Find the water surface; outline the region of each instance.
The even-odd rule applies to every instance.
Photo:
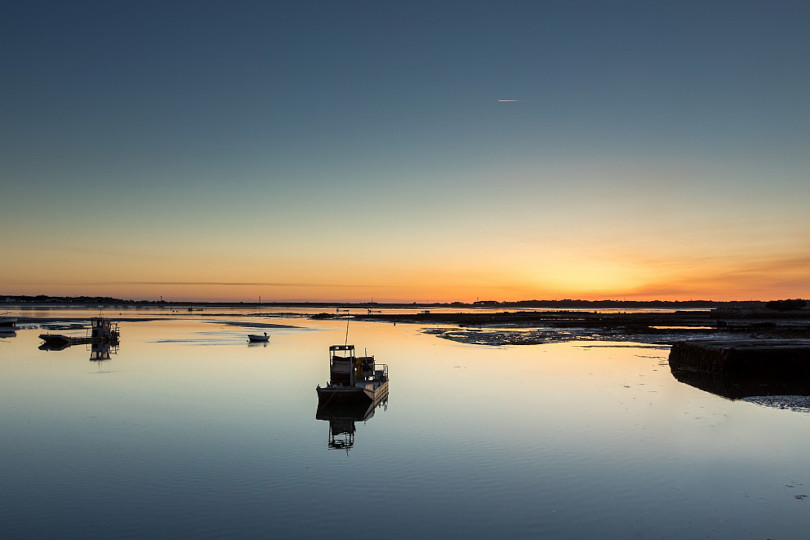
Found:
[[[328,345],[344,341],[345,322],[276,317],[268,346],[247,346],[250,324],[268,319],[234,312],[220,319],[188,314],[148,322],[123,322],[121,346],[105,361],[93,363],[85,345],[58,351],[39,351],[38,328],[19,329],[16,337],[0,338],[0,532],[4,538],[280,537],[319,538],[331,534],[356,537],[553,538],[796,538],[810,531],[810,469],[805,455],[810,439],[807,414],[746,401],[732,401],[675,381],[666,362],[668,349],[639,344],[578,342],[500,348],[456,343],[423,334],[421,326],[352,322],[348,340],[390,366],[391,390],[388,402],[366,421],[356,421],[352,448],[329,449],[329,421],[316,419],[316,385],[328,379]]]

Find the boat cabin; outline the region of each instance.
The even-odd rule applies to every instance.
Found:
[[[90,329],[90,339],[103,341],[116,342],[119,336],[119,332],[118,323],[110,321],[110,320],[103,317],[94,317],[90,319],[91,326]]]
[[[374,356],[355,356],[355,345],[333,345],[329,347],[330,357],[330,385],[354,386],[356,382],[361,382],[374,373]]]

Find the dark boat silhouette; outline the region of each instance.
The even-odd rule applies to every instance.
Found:
[[[249,334],[248,337],[248,341],[252,343],[255,343],[268,342],[269,338],[269,336],[266,332],[262,335],[254,334]]]
[[[0,330],[7,332],[15,331],[16,325],[17,319],[13,317],[7,316],[7,312],[0,315]]]
[[[356,404],[369,406],[374,406],[387,396],[389,387],[388,372],[388,366],[384,364],[376,364],[373,356],[355,356],[355,345],[333,345],[329,347],[330,363],[330,379],[326,386],[316,388],[319,406]]]
[[[83,344],[106,343],[114,345],[118,343],[120,335],[118,324],[103,317],[94,317],[90,319],[91,325],[84,337],[70,336],[59,334],[44,333],[39,336],[44,342],[39,349],[48,350],[61,350],[72,345]]]

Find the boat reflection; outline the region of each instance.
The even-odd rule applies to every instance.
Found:
[[[118,350],[118,344],[113,345],[104,342],[102,343],[91,343],[89,360],[93,362],[100,362],[111,359],[111,354],[117,354]]]
[[[68,348],[72,346],[72,344],[67,342],[50,342],[46,341],[40,345],[37,349],[45,351],[60,351]]]
[[[328,449],[343,450],[347,452],[354,446],[356,426],[355,422],[365,422],[373,417],[377,408],[382,407],[387,410],[388,397],[375,404],[370,403],[364,404],[330,404],[318,406],[315,419],[329,421]]]

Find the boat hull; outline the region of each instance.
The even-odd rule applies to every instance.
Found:
[[[388,380],[372,388],[366,387],[358,387],[330,386],[317,388],[319,407],[323,407],[329,405],[355,405],[359,404],[376,405],[388,395]]]
[[[45,345],[50,348],[64,347],[82,344],[112,344],[114,345],[118,343],[118,333],[103,337],[80,337],[68,336],[60,334],[40,334],[39,338],[43,340]]]
[[[321,420],[339,420],[364,421],[372,417],[374,414],[376,407],[368,403],[342,404],[331,404],[316,407],[316,419]]]

